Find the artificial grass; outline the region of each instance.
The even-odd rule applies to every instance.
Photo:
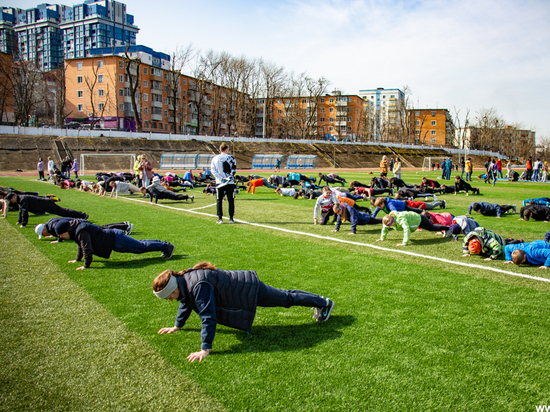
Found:
[[[49,217],[31,217],[28,229],[18,229],[31,244],[127,327],[129,331],[150,343],[160,354],[229,410],[386,410],[399,407],[414,410],[522,410],[549,403],[545,373],[548,369],[548,350],[543,343],[548,339],[548,286],[543,283],[389,252],[370,249],[364,246],[334,243],[329,237],[371,243],[379,236],[379,228],[359,227],[357,236],[348,236],[349,226],[344,225],[339,233],[331,233],[332,226],[312,226],[313,201],[282,198],[267,189],[258,188],[256,195],[238,194],[236,218],[265,225],[215,225],[213,198],[197,193],[195,203],[161,202],[177,208],[199,210],[202,215],[124,200],[107,199],[23,180],[9,179],[12,186],[60,195],[63,206],[84,210],[98,223],[127,220],[135,223],[135,237],[167,239],[177,245],[173,260],[166,263],[153,254],[140,255],[113,254],[110,260],[95,258],[91,269],[81,272],[65,262],[73,258],[77,248],[70,242],[54,245],[38,240],[30,228]],[[178,305],[153,298],[150,287],[154,275],[167,268],[182,269],[206,259],[225,269],[255,269],[263,281],[275,287],[304,289],[331,297],[337,304],[329,322],[316,324],[307,308],[260,308],[249,338],[242,332],[219,326],[212,354],[201,364],[187,364],[185,357],[200,346],[200,320],[192,315],[185,330],[172,335],[156,335],[158,328],[172,325]],[[481,185],[483,196],[445,196],[452,214],[463,214],[471,201],[498,199],[519,205],[522,198],[544,196],[545,185],[498,183],[494,189]],[[428,232],[413,233],[408,251],[461,260],[461,245]],[[503,235],[518,233],[529,240],[542,239],[547,223],[517,221],[518,215],[507,215],[501,219],[474,216],[481,223]],[[270,229],[269,225],[325,236],[317,239]],[[401,233],[395,233],[379,245],[392,248],[401,241]],[[547,272],[523,266],[515,270],[548,277]],[[368,175],[340,173],[348,179],[366,181]],[[475,264],[509,266],[472,257]],[[404,175],[405,181],[415,181],[416,175]],[[11,212],[8,220],[14,224],[17,215]]]

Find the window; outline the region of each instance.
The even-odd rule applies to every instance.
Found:
[[[144,80],[144,87],[147,88],[148,86],[148,81],[146,80]]]
[[[119,89],[119,96],[123,97],[124,95],[124,89]]]
[[[103,67],[103,60],[98,60],[98,67],[97,65],[98,69],[104,68]]]
[[[147,128],[149,128],[149,122],[146,120],[144,123],[144,127]]]
[[[320,122],[324,122],[325,120],[324,116],[323,118],[322,116],[320,119]]]
[[[168,116],[168,112],[166,109],[164,112],[164,117],[167,118]]]
[[[415,135],[420,135],[420,130],[416,129],[415,131]]]
[[[325,99],[323,98],[321,98],[320,101],[320,103],[324,104],[325,103]]]
[[[350,122],[352,121],[352,118],[351,117],[347,117],[347,121]]]
[[[420,112],[419,111],[415,111],[415,117],[419,117],[420,116]]]
[[[431,126],[436,126],[436,121],[434,120],[431,121]]]
[[[120,103],[119,108],[120,111],[124,111],[124,103]]]
[[[78,107],[78,111],[81,112],[83,111],[83,104],[78,104],[77,107]]]
[[[329,120],[330,123],[334,122],[334,118],[332,117],[330,117]]]
[[[431,130],[431,135],[436,135],[436,130]]]
[[[319,129],[320,133],[324,133],[324,127],[321,126]]]
[[[82,62],[77,62],[77,70],[80,70],[78,71],[82,70],[83,64]]]
[[[78,90],[77,93],[77,97],[79,98],[83,98],[83,92],[82,90]]]
[[[278,109],[277,112],[278,114],[282,114],[282,110],[280,109]]]
[[[160,122],[159,125],[159,129],[163,129],[163,123]]]
[[[120,74],[119,77],[119,82],[124,83],[124,75]]]
[[[144,107],[144,114],[148,114],[148,107]]]
[[[99,106],[99,111],[103,111],[105,106],[105,104],[103,103],[99,103],[98,108]]]
[[[420,126],[420,121],[419,120],[415,120],[415,126]]]
[[[99,75],[98,76],[98,81],[99,83],[103,83],[103,75],[101,74]]]
[[[123,61],[121,61],[123,60],[119,61],[119,68],[121,68],[122,70],[123,66]]]
[[[330,107],[329,110],[330,113],[333,113],[334,112],[334,108],[332,107]]]
[[[104,89],[99,89],[98,92],[98,97],[103,97],[104,95]]]
[[[432,138],[431,141],[432,144],[436,144],[436,139],[434,138]]]
[[[329,101],[329,103],[334,103],[334,99],[332,98],[330,98]]]
[[[307,102],[307,100],[306,99],[302,99],[302,104],[306,104]]]
[[[333,131],[333,127],[331,125],[329,128],[329,132],[332,132]]]
[[[81,76],[77,76],[77,83],[83,83],[83,77]]]
[[[434,116],[436,116],[436,111],[431,111],[431,115]]]
[[[146,93],[143,94],[144,100],[144,101],[148,101],[148,94]]]
[[[325,111],[325,108],[321,108],[320,111],[322,113],[326,112]]]
[[[147,76],[148,72],[148,68],[146,67],[144,67],[144,74],[146,74]]]

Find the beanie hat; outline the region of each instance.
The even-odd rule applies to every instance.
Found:
[[[477,254],[481,253],[482,248],[481,246],[481,242],[477,239],[473,238],[475,239],[471,239],[468,244],[468,249],[471,254]]]

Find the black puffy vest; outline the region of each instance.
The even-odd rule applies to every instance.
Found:
[[[216,301],[216,311],[217,323],[230,327],[246,331],[250,331],[255,316],[258,298],[260,282],[255,271],[231,271],[203,269],[198,269],[183,274],[187,288],[185,299],[191,307],[195,308],[193,293],[194,288],[201,283],[208,283],[213,287]]]

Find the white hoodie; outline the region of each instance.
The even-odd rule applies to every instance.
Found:
[[[211,162],[211,170],[216,180],[217,186],[220,187],[224,186],[228,184],[234,184],[234,176],[236,172],[236,162],[233,156],[227,153],[221,153],[213,158]]]

